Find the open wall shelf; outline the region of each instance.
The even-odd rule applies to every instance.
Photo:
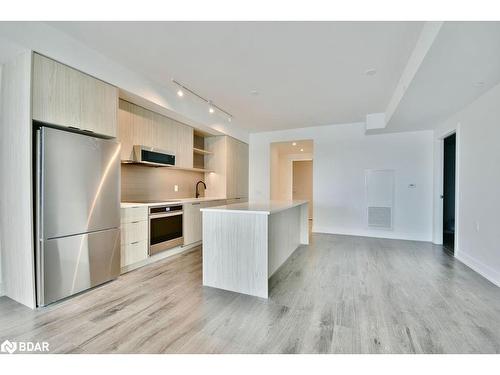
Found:
[[[210,172],[205,167],[207,163],[206,161],[206,157],[210,157],[213,153],[213,152],[206,150],[205,143],[205,139],[207,135],[203,133],[195,131],[193,135],[193,168],[203,170]]]
[[[213,154],[212,152],[202,149],[197,148],[193,148],[193,153],[201,155],[209,155]]]

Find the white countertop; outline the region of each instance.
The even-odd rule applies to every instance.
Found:
[[[121,208],[126,208],[144,206],[152,206],[168,204],[181,204],[186,203],[203,202],[219,200],[226,200],[226,198],[208,197],[201,197],[199,198],[183,198],[167,200],[164,201],[160,200],[153,202],[142,203],[140,202],[121,202]]]
[[[308,201],[304,200],[292,200],[290,201],[258,201],[252,202],[238,203],[227,205],[213,207],[203,208],[202,207],[201,211],[219,212],[236,212],[241,213],[264,214],[268,215],[308,203]]]

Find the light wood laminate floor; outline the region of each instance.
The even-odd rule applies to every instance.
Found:
[[[106,285],[44,309],[32,311],[4,297],[0,298],[0,339],[49,341],[51,352],[75,353],[500,353],[500,289],[444,252],[441,247],[429,243],[319,234],[313,234],[311,244],[298,249],[272,279],[269,300],[203,287],[201,283],[201,251],[197,250],[135,270]]]

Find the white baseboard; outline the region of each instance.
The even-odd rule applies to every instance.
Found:
[[[377,231],[368,230],[364,231],[354,231],[317,226],[313,224],[312,233],[321,233],[330,234],[345,235],[363,237],[367,237],[388,239],[409,240],[414,241],[431,242],[432,238],[431,237],[417,236],[411,234],[407,234],[397,233],[390,231],[383,231],[385,230]]]
[[[153,255],[142,261],[122,267],[121,270],[121,274],[129,272],[133,270],[156,262],[160,260],[168,258],[179,254],[188,252],[193,250],[200,246],[202,241],[186,246],[179,246],[170,250],[164,251],[160,253]]]
[[[463,252],[455,251],[455,258],[494,284],[500,287],[500,272],[481,262],[467,254]]]

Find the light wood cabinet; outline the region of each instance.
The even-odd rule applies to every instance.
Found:
[[[39,121],[61,126],[72,127],[111,137],[116,137],[118,100],[118,89],[113,86],[79,71],[40,55],[33,54],[33,81],[32,114],[33,119]]]
[[[142,261],[148,258],[148,210],[147,206],[137,206],[133,207],[121,208],[121,267],[123,268]]]
[[[226,198],[243,198],[248,196],[248,145],[231,137],[227,137],[227,193]]]
[[[133,145],[141,145],[156,148],[176,154],[176,167],[189,169],[193,167],[193,128],[124,100],[119,100],[118,123],[118,138],[122,145],[121,154],[121,160],[133,160]]]
[[[248,199],[243,197],[242,198],[238,198],[228,199],[226,202],[227,205],[231,204],[240,203],[244,203],[248,201]]]
[[[121,267],[123,268],[145,260],[148,256],[148,240],[143,240],[124,245],[121,246]]]
[[[128,223],[140,221],[146,221],[148,218],[148,210],[147,206],[143,205],[139,206],[134,206],[125,208],[121,208],[121,223]]]
[[[187,203],[183,205],[183,224],[184,246],[189,245],[197,242],[202,241],[202,212],[199,210],[202,208],[218,206],[226,204],[226,200],[215,200],[211,201]]]
[[[128,223],[121,223],[121,244],[128,244],[148,239],[148,220]]]
[[[202,212],[200,211],[201,205],[200,201],[193,203],[188,203],[184,204],[183,209],[183,227],[184,245],[188,245],[202,240]]]
[[[244,198],[248,197],[248,145],[229,136],[206,137],[205,142],[207,150],[213,153],[206,158],[206,168],[215,172],[206,174],[208,196],[224,196],[229,199],[236,198]]]

